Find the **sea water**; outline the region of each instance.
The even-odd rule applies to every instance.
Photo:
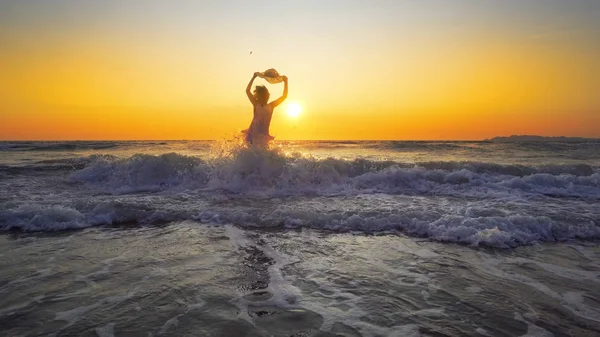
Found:
[[[198,336],[410,336],[466,335],[591,336],[600,334],[600,225],[600,141],[562,142],[278,142],[268,151],[246,149],[227,142],[177,141],[115,142],[0,142],[0,326],[3,335]]]

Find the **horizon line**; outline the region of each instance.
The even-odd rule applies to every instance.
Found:
[[[286,139],[276,140],[285,142],[294,141],[306,141],[329,142],[342,142],[347,141],[364,142],[387,141],[423,142],[424,141],[446,141],[450,142],[455,141],[488,141],[497,138],[526,137],[555,138],[566,138],[592,140],[600,140],[600,137],[565,136],[550,136],[528,135],[511,135],[509,136],[495,136],[483,139]],[[219,141],[224,139],[221,139],[10,139],[0,140],[0,142],[116,142],[120,141],[124,142],[165,141]],[[233,140],[231,139],[225,139],[226,140]]]

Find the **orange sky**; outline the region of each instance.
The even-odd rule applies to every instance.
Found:
[[[253,72],[275,67],[290,78],[290,102],[297,102],[304,108],[300,118],[285,115],[285,104],[276,110],[270,132],[281,139],[482,139],[498,135],[527,134],[600,137],[600,45],[600,28],[595,19],[600,13],[600,6],[588,1],[574,1],[567,7],[557,2],[530,1],[525,5],[518,1],[475,3],[468,1],[430,2],[374,1],[372,5],[359,1],[255,1],[251,7],[245,1],[215,1],[212,5],[153,1],[124,4],[117,1],[83,3],[61,0],[34,5],[16,1],[0,4],[0,133],[0,139],[216,139],[230,136],[249,125],[252,109],[243,91]],[[269,85],[273,99],[282,92],[281,85]]]

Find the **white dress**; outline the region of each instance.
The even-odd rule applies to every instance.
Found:
[[[273,108],[270,104],[264,105],[258,104],[254,106],[254,116],[249,128],[246,130],[244,130],[246,134],[245,140],[249,145],[266,146],[274,137],[270,136],[269,129],[271,120],[273,112]]]

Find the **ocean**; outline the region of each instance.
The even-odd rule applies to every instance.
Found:
[[[279,141],[268,151],[245,149],[233,141],[0,142],[0,334],[4,336],[502,336],[599,336],[600,324],[600,141],[443,141]]]

